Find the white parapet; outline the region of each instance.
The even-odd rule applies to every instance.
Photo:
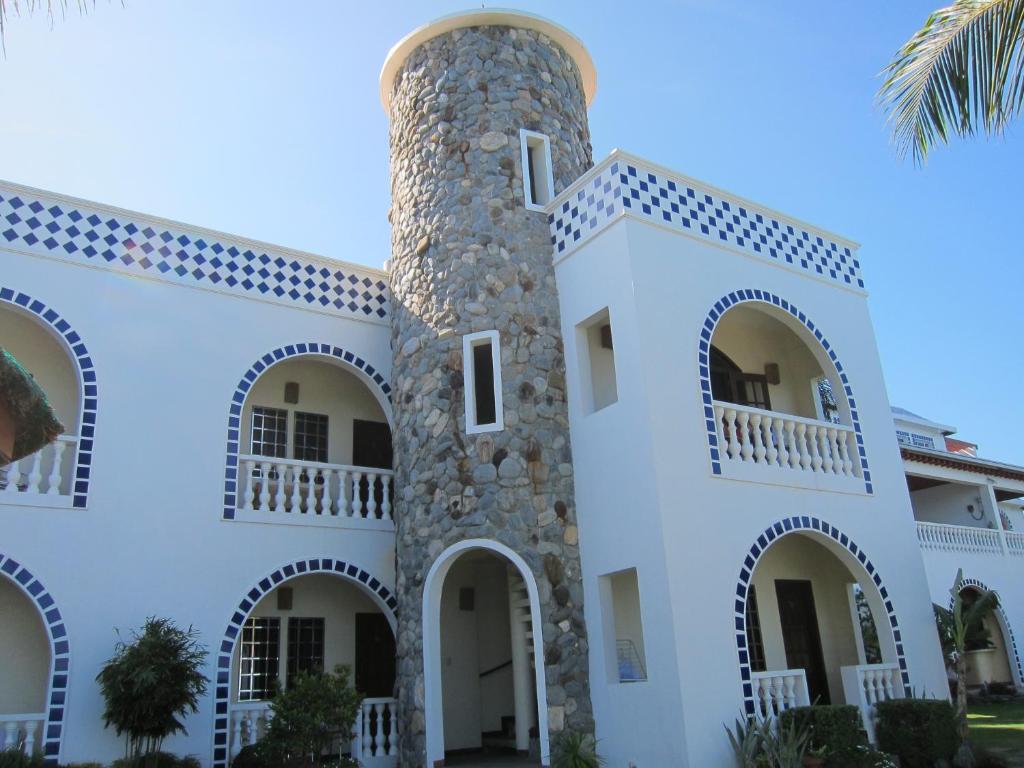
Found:
[[[905,697],[899,665],[895,663],[847,666],[841,668],[841,672],[846,703],[858,706],[870,742],[875,744],[876,705],[880,702]]]
[[[0,715],[0,737],[3,751],[19,749],[26,755],[31,755],[42,750],[42,739],[46,717],[45,713],[37,714],[20,714]]]
[[[36,452],[0,469],[0,503],[21,504],[35,506],[71,506],[72,498],[74,455],[79,438],[69,435],[61,435],[53,442]]]
[[[994,529],[924,522],[919,521],[917,525],[918,539],[920,546],[925,549],[951,552],[982,553],[999,555],[1003,553],[998,532]],[[1007,543],[1012,552],[1014,546],[1020,547],[1020,554],[1024,554],[1024,540],[1010,544],[1009,537],[1015,534],[1007,534]]]
[[[805,669],[792,669],[788,670],[756,672],[752,673],[751,678],[756,706],[756,718],[761,722],[774,719],[784,711],[798,707],[810,705]]]

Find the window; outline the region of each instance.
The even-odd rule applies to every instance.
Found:
[[[241,640],[238,691],[238,701],[258,701],[270,699],[274,694],[278,677],[280,638],[280,620],[276,618],[253,617],[248,619],[243,627]]]
[[[861,664],[877,664],[883,662],[879,641],[879,637],[867,597],[862,587],[857,583],[851,583],[849,587],[849,596],[854,622],[855,632]]]
[[[609,682],[618,683],[647,681],[646,661],[637,573],[636,569],[628,569],[600,577],[599,588],[602,609],[603,629],[606,651],[606,664]]]
[[[581,380],[583,391],[583,401],[589,412],[595,412],[617,402],[617,387],[612,329],[608,310],[604,309],[577,326],[577,346],[580,358]]]
[[[812,389],[815,400],[816,409],[819,420],[837,424],[841,423],[839,412],[839,406],[835,397],[834,389],[830,379],[824,375],[812,379]]]
[[[323,463],[328,461],[328,416],[319,414],[297,412],[295,414],[294,433],[294,458],[300,460],[319,462]]]
[[[289,618],[288,626],[287,685],[291,686],[299,672],[322,672],[324,668],[324,618]]]
[[[503,426],[499,338],[497,331],[486,331],[463,336],[463,357],[466,421],[466,430],[469,434],[501,430]]]
[[[757,672],[766,670],[766,662],[755,587],[751,585],[748,591],[745,609],[746,623],[746,640],[751,670]]]
[[[251,454],[276,458],[287,458],[287,410],[281,409],[253,406],[252,411],[251,434]]]
[[[715,400],[758,408],[771,411],[771,407],[767,377],[763,374],[746,374],[727,356],[716,347],[711,345],[709,360],[709,369],[713,396]]]
[[[520,132],[521,156],[525,200],[527,209],[543,211],[545,207],[554,197],[550,142],[547,135],[523,129]]]

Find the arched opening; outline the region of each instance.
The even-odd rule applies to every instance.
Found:
[[[394,694],[396,664],[393,614],[381,607],[380,595],[370,591],[362,574],[348,575],[348,567],[336,572],[324,565],[322,573],[288,567],[293,576],[277,581],[256,600],[249,600],[249,613],[241,618],[231,653],[229,685],[230,757],[234,757],[242,747],[256,742],[264,734],[270,715],[270,702],[277,690],[286,690],[299,673],[333,672],[339,665],[350,667],[352,685],[365,697],[354,727],[354,739],[339,739],[330,749],[332,755],[353,757],[366,766],[393,766],[397,764],[397,724]]]
[[[851,490],[859,487],[872,491],[852,389],[833,348],[815,324],[789,302],[762,291],[740,291],[717,302],[704,323],[698,359],[712,468],[713,472],[761,482]]]
[[[379,388],[368,385],[366,374],[334,356],[319,354],[296,354],[261,370],[246,387],[235,433],[238,446],[238,480],[233,518],[272,521],[298,520],[392,526],[393,484],[391,430]],[[234,489],[229,467],[229,488]]]
[[[510,549],[494,541],[473,540],[454,545],[439,556],[429,572],[424,591],[424,650],[428,765],[478,765],[507,760],[518,754],[522,765],[540,765],[542,756],[548,756],[547,712],[543,662],[536,662],[542,652],[539,600],[535,579],[523,560]]]
[[[46,629],[37,607],[27,595],[10,580],[0,577],[0,679],[3,683],[0,687],[0,749],[22,748],[26,753],[42,751],[44,724],[46,720],[46,702],[51,665],[50,645]]]
[[[990,610],[984,615],[980,624],[969,628],[965,649],[966,665],[966,681],[968,688],[975,690],[984,688],[1016,686],[1018,682],[1016,674],[1016,659],[1010,656],[1014,645],[1002,609]],[[963,588],[960,593],[966,611],[982,593],[981,588],[971,585]]]
[[[741,666],[746,666],[750,686],[744,686],[752,714],[761,719],[772,718],[785,709],[816,703],[851,704],[859,707],[869,736],[873,737],[873,707],[877,701],[904,697],[903,661],[899,652],[890,602],[868,559],[843,535],[830,536],[786,527],[788,534],[776,536],[755,549],[759,552],[742,592],[743,629],[739,636]]]
[[[0,500],[12,503],[58,505],[71,502],[74,486],[76,451],[83,418],[83,383],[76,359],[67,347],[67,340],[59,336],[56,330],[37,316],[15,304],[0,302],[0,346],[12,354],[33,376],[44,391],[57,416],[65,428],[64,434],[38,452],[0,470]]]

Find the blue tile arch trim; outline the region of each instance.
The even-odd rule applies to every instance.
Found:
[[[1020,649],[1014,636],[1012,626],[1001,602],[997,609],[1006,632],[1004,639],[1009,645],[1013,655],[1013,660],[1017,678],[1015,683],[1019,686],[1024,685],[1024,666],[1021,659]],[[995,591],[979,580],[965,577],[962,582],[962,587],[973,587],[985,591]],[[952,608],[952,595],[949,602]]]
[[[274,570],[256,582],[247,592],[233,612],[216,654],[213,743],[213,768],[227,768],[229,762],[231,669],[235,645],[245,622],[258,602],[277,587],[296,577],[314,574],[330,574],[346,580],[365,590],[379,606],[394,630],[397,622],[397,597],[382,582],[357,564],[333,558],[321,557],[290,562]]]
[[[768,304],[796,319],[812,334],[834,365],[848,402],[865,489],[868,494],[873,494],[873,484],[867,457],[856,398],[849,378],[833,346],[814,322],[793,303],[768,291],[759,289],[742,289],[730,293],[718,300],[709,311],[701,328],[698,349],[698,366],[703,410],[712,472],[716,475],[722,475],[722,470],[717,425],[713,409],[709,362],[712,339],[719,320],[731,308],[742,303],[755,302]]]
[[[865,552],[848,536],[826,521],[810,516],[793,516],[777,521],[763,531],[745,555],[735,593],[734,612],[734,626],[745,712],[752,717],[755,713],[755,702],[746,637],[746,600],[756,566],[761,557],[773,542],[785,536],[801,532],[817,534],[832,540],[849,551],[854,557],[878,591],[884,605],[894,641],[905,697],[912,697],[912,691],[901,631],[893,604],[881,575]]]
[[[0,303],[9,304],[35,316],[51,327],[64,344],[75,366],[80,385],[79,437],[74,464],[74,480],[72,488],[72,500],[74,508],[85,508],[87,504],[94,444],[98,398],[97,379],[93,360],[80,334],[59,314],[41,301],[13,288],[0,284]]]
[[[142,274],[168,282],[247,295],[362,318],[387,319],[390,303],[388,287],[379,274],[350,265],[284,250],[277,250],[220,234],[201,231],[125,211],[114,211],[80,201],[44,196],[37,192],[0,187],[0,245],[117,271]]]
[[[45,626],[50,646],[50,669],[46,705],[46,722],[42,737],[43,754],[47,765],[56,766],[60,760],[62,748],[70,663],[70,644],[64,619],[54,599],[44,586],[28,569],[12,558],[0,552],[0,577],[6,577],[22,590],[37,608]]]
[[[237,476],[240,446],[242,412],[247,395],[258,378],[270,368],[279,363],[297,356],[322,356],[337,361],[363,375],[364,381],[377,389],[384,404],[390,404],[391,386],[379,371],[363,357],[353,352],[331,344],[312,342],[304,342],[280,347],[265,354],[251,366],[241,378],[232,396],[229,410],[227,434],[227,458],[225,467],[223,520],[234,520],[237,502]]]

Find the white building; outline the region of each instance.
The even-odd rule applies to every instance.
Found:
[[[122,633],[156,614],[196,628],[209,651],[210,694],[169,749],[219,767],[260,732],[269,687],[301,669],[349,664],[366,699],[351,749],[367,765],[395,765],[406,729],[426,727],[428,765],[483,746],[524,745],[525,722],[537,723],[543,765],[564,708],[544,693],[549,644],[534,618],[552,588],[519,557],[512,576],[479,545],[442,577],[432,626],[440,626],[441,648],[425,646],[427,723],[411,724],[395,702],[396,550],[391,460],[392,414],[389,276],[386,272],[5,182],[0,185],[0,343],[26,365],[48,392],[68,435],[0,475],[0,738],[41,749],[54,761],[113,760],[121,742],[102,725],[97,673]],[[520,190],[549,219],[564,352],[589,660],[589,694],[601,750],[611,766],[726,765],[731,760],[721,724],[813,700],[858,704],[870,729],[870,699],[948,691],[930,604],[943,601],[956,569],[1004,595],[993,660],[976,662],[978,680],[1023,682],[1012,630],[1024,634],[1018,573],[1024,551],[1024,471],[944,449],[948,429],[899,411],[896,442],[855,242],[618,150],[552,196]],[[533,29],[571,53],[585,83],[596,78],[583,44],[553,23],[512,12],[478,12],[418,30],[419,39],[479,24]],[[543,179],[558,146],[520,155],[534,179]],[[519,401],[505,393],[505,424]],[[519,155],[519,132],[507,137]]]

